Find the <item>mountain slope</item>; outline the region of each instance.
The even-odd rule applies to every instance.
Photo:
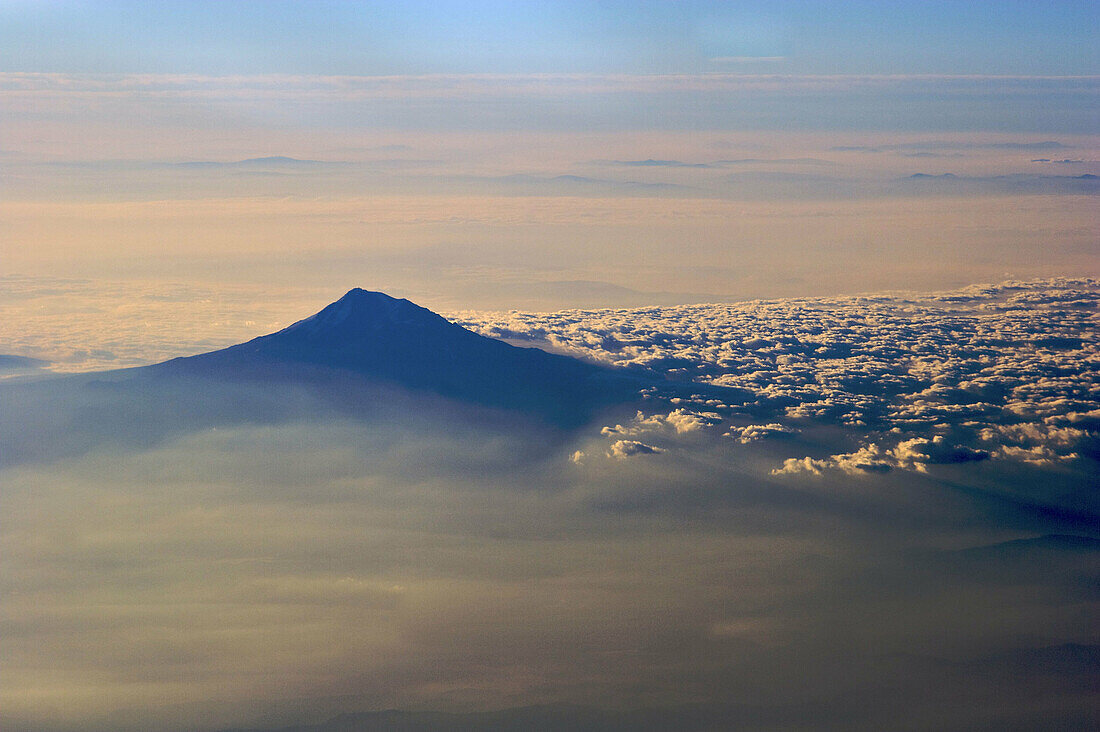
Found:
[[[472,332],[406,300],[356,288],[314,315],[273,334],[218,351],[169,361],[146,369],[151,373],[196,375],[235,380],[279,377],[300,380],[328,371],[350,373],[414,391],[425,391],[477,405],[532,413],[559,424],[580,422],[597,406],[635,397],[638,387],[632,380],[593,364],[531,348],[520,348]]]

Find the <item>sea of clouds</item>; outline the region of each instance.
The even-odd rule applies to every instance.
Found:
[[[740,443],[783,438],[824,425],[838,425],[863,438],[853,451],[825,456],[790,456],[774,469],[779,473],[842,471],[855,475],[896,469],[925,471],[928,465],[998,460],[1047,465],[1097,459],[1100,412],[1100,352],[1096,349],[1100,282],[1092,279],[1060,279],[972,286],[952,293],[911,293],[615,310],[581,310],[544,314],[517,313],[465,314],[458,322],[486,335],[547,346],[586,359],[699,385],[730,387],[733,391],[672,398],[678,409],[666,415],[639,413],[633,422],[604,431],[634,437],[672,425],[677,433],[700,429],[718,429]]]
[[[124,375],[46,375],[32,366],[0,384],[0,629],[4,638],[0,706],[5,731],[278,729],[378,709],[447,710],[454,725],[477,726],[475,713],[534,705],[564,729],[816,729],[1088,727],[1096,722],[1098,560],[1096,317],[1100,283],[1087,279],[977,286],[956,292],[547,313],[465,313],[455,318],[480,332],[620,366],[646,376],[636,400],[575,431],[487,420],[438,399],[376,394],[336,380],[297,384],[184,381],[147,389]]]

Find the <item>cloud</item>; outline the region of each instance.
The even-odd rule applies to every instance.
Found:
[[[1095,419],[1083,416],[1098,410],[1090,344],[1095,338],[1093,318],[1100,287],[1094,279],[1007,282],[944,293],[918,293],[652,308],[628,311],[564,311],[560,313],[468,317],[464,323],[488,333],[507,331],[603,362],[695,384],[728,388],[726,393],[667,396],[679,412],[644,416],[604,429],[604,434],[632,436],[669,430],[676,415],[709,414],[708,419],[729,419],[740,414],[784,420],[731,426],[728,433],[745,444],[767,436],[825,424],[841,425],[863,438],[860,449],[805,458],[792,455],[786,469],[837,469],[855,474],[892,469],[927,471],[930,467],[988,460],[1050,464],[1092,460],[1082,450],[1094,440]]]
[[[798,433],[798,429],[778,423],[769,423],[767,424],[753,424],[731,430],[728,435],[737,438],[740,443],[747,444],[765,439]]]
[[[553,313],[466,313],[470,324],[548,340],[655,379],[642,399],[568,434],[497,422],[442,401],[356,388],[336,378],[323,389],[209,381],[161,391],[121,389],[119,373],[2,385],[1,608],[5,625],[4,728],[81,730],[278,729],[379,709],[436,709],[449,720],[546,718],[621,720],[624,726],[789,728],[804,725],[809,707],[815,729],[888,728],[899,714],[964,728],[1026,720],[1078,722],[1094,708],[1090,605],[1097,579],[1095,464],[1085,450],[1100,421],[1094,386],[1092,308],[1074,306],[1100,290],[1091,280],[986,284],[957,291]],[[142,302],[152,309],[197,293],[160,288]],[[19,281],[42,304],[47,283]],[[59,293],[88,285],[54,282]]]
[[[940,85],[959,89],[988,87],[998,84],[1005,93],[1034,88],[1088,88],[1097,82],[1097,77],[942,75],[827,75],[715,73],[687,74],[594,74],[572,73],[531,74],[439,74],[366,76],[275,74],[211,76],[195,74],[76,74],[29,72],[4,72],[0,74],[0,91],[16,94],[94,94],[115,95],[126,92],[158,92],[166,96],[177,94],[194,99],[223,97],[229,93],[262,98],[283,98],[306,94],[338,94],[345,99],[361,96],[376,98],[428,95],[458,96],[524,90],[532,94],[555,95],[563,88],[594,92],[660,90],[774,90],[786,88],[799,91],[874,88],[926,88]],[[1059,149],[1066,146],[1053,140],[988,143],[1003,149],[1034,150]],[[943,146],[939,140],[917,143],[927,147]]]
[[[851,475],[862,475],[886,472],[897,469],[927,472],[927,464],[949,464],[982,461],[992,457],[989,452],[947,442],[942,434],[929,438],[918,437],[899,442],[895,447],[887,449],[876,443],[869,444],[852,453],[836,454],[824,459],[806,457],[799,459],[791,458],[784,461],[782,465],[772,471],[773,475],[795,474],[805,472],[820,475],[827,470],[838,470]]]
[[[805,158],[749,158],[718,160],[714,165],[728,166],[737,165],[769,164],[788,165],[811,165],[815,166],[828,165],[835,165],[835,162],[818,158]]]
[[[1091,134],[1088,102],[1096,91],[1097,77],[964,76],[950,75],[811,75],[721,72],[692,74],[436,74],[393,76],[330,76],[282,75],[229,76],[125,74],[91,75],[6,72],[0,78],[7,118],[63,121],[66,115],[83,114],[82,123],[107,123],[124,115],[155,126],[185,126],[212,130],[239,125],[242,108],[261,126],[332,129],[337,126],[392,130],[617,129],[812,129],[961,130],[989,129]],[[960,100],[980,101],[991,95],[1027,107],[1029,115],[1010,114]],[[1027,143],[1026,150],[1054,149]],[[32,137],[28,129],[14,139]]]
[[[907,440],[942,436],[946,448],[978,451],[996,462],[1074,466],[1091,464],[1097,427],[1090,352],[1100,288],[1092,279],[1000,283],[941,293],[918,293],[634,309],[461,315],[462,322],[486,334],[516,339],[675,381],[658,396],[668,404],[663,412],[650,408],[604,430],[622,438],[691,436],[719,423],[741,444],[775,424],[797,431],[816,424],[839,425],[888,452]],[[11,301],[29,304],[12,316],[2,351],[50,361],[50,370],[85,370],[126,366],[208,350],[279,328],[324,302],[323,296],[307,291],[287,294],[276,309],[262,307],[254,289],[207,291],[181,286],[114,293],[91,281],[5,278],[0,285]],[[46,346],[39,333],[56,320],[56,346]],[[943,465],[931,459],[892,462],[894,468]],[[86,313],[73,315],[67,302],[83,297]],[[135,337],[129,313],[139,313],[145,325]],[[850,448],[812,454],[818,460],[851,452]],[[223,324],[221,339],[209,337],[210,322]],[[714,393],[691,389],[690,384],[718,388]],[[776,455],[777,464],[803,455]],[[738,415],[750,421],[730,423]]]
[[[611,444],[607,456],[612,458],[623,459],[641,455],[647,455],[658,454],[666,450],[634,440],[618,440]]]
[[[263,289],[245,285],[213,287],[180,283],[139,284],[71,278],[11,276],[0,277],[0,306],[9,317],[0,341],[6,352],[50,362],[42,368],[60,372],[87,371],[131,367],[228,346],[283,327],[325,304],[325,293],[303,288],[285,288],[281,302],[262,299]]]
[[[707,168],[713,166],[703,163],[691,163],[675,160],[644,159],[646,160],[627,160],[595,161],[607,165],[630,167],[657,167],[680,168]]]
[[[654,414],[647,417],[641,411],[637,412],[633,420],[626,425],[619,424],[612,427],[603,427],[600,434],[613,435],[620,434],[630,436],[636,436],[649,432],[672,431],[676,434],[681,434],[694,432],[720,424],[723,418],[720,414],[713,412],[696,412],[680,408],[674,410],[666,415]]]
[[[1074,176],[1060,176],[1025,174],[1015,174],[992,176],[961,176],[950,173],[933,174],[917,173],[895,182],[914,191],[928,191],[934,188],[959,193],[1005,194],[1020,195],[1060,194],[1079,195],[1100,193],[1100,176],[1085,174]]]
[[[195,169],[250,169],[269,170],[273,169],[302,170],[328,169],[335,167],[345,167],[352,164],[344,161],[303,160],[286,156],[267,156],[226,162],[220,161],[193,161],[165,164],[171,167]]]
[[[951,140],[928,140],[900,143],[894,143],[871,145],[852,145],[832,146],[831,150],[840,152],[929,151],[990,150],[1024,151],[1033,150],[1059,150],[1073,147],[1062,142],[1053,140],[1033,141],[994,141],[982,142]]]
[[[768,441],[742,445],[706,428],[679,436],[714,440],[663,452],[650,443],[622,439],[609,448],[612,459],[568,464],[574,445],[531,451],[541,436],[476,429],[441,414],[404,413],[334,420],[307,410],[274,422],[196,430],[144,448],[110,445],[73,457],[3,469],[3,512],[5,655],[4,718],[31,720],[25,726],[72,730],[279,729],[373,709],[440,709],[445,714],[531,705],[589,706],[600,719],[659,719],[681,729],[694,720],[738,721],[759,729],[788,728],[812,704],[841,730],[866,719],[886,727],[900,710],[936,708],[948,690],[966,688],[965,721],[1020,711],[1038,685],[1058,689],[1059,708],[1042,705],[1044,719],[1072,718],[1093,701],[1084,684],[1096,668],[1062,645],[1087,642],[1092,628],[1080,610],[1094,584],[1097,550],[1085,534],[1059,539],[1040,530],[1048,519],[1002,512],[939,483],[914,483],[908,471],[857,468],[883,459],[883,449],[846,458],[861,480],[830,466],[811,480],[753,474],[750,453]],[[243,391],[205,391],[207,398],[241,407]],[[901,693],[876,706],[884,674]],[[87,429],[116,431],[108,411]],[[6,398],[5,422],[23,408]],[[912,445],[906,454],[930,455],[930,445]],[[292,398],[284,392],[266,394],[271,404]]]
[[[511,174],[504,176],[465,176],[458,179],[468,185],[483,186],[486,193],[510,195],[583,195],[593,196],[630,195],[665,195],[690,192],[693,187],[674,183],[607,180],[567,174],[552,176],[537,176],[526,174]]]

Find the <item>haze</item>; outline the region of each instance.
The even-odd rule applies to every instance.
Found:
[[[1095,3],[647,2],[0,2],[0,660],[0,727],[28,732],[418,729],[1079,729],[1097,727],[1100,380],[1098,373],[1100,134],[1100,13]]]

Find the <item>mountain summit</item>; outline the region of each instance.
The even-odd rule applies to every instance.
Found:
[[[473,332],[407,300],[356,288],[314,315],[277,332],[215,352],[173,360],[150,368],[159,373],[177,373],[243,380],[275,378],[312,381],[332,371],[414,391],[425,391],[477,405],[536,414],[552,422],[563,424],[581,422],[598,406],[636,396],[637,385],[604,367],[533,348],[520,348]]]
[[[443,337],[456,330],[468,332],[431,311],[407,300],[394,298],[384,293],[354,288],[342,297],[312,316],[296,323],[274,335],[315,339],[360,340],[366,335],[386,333],[387,337],[402,340],[412,337]]]

